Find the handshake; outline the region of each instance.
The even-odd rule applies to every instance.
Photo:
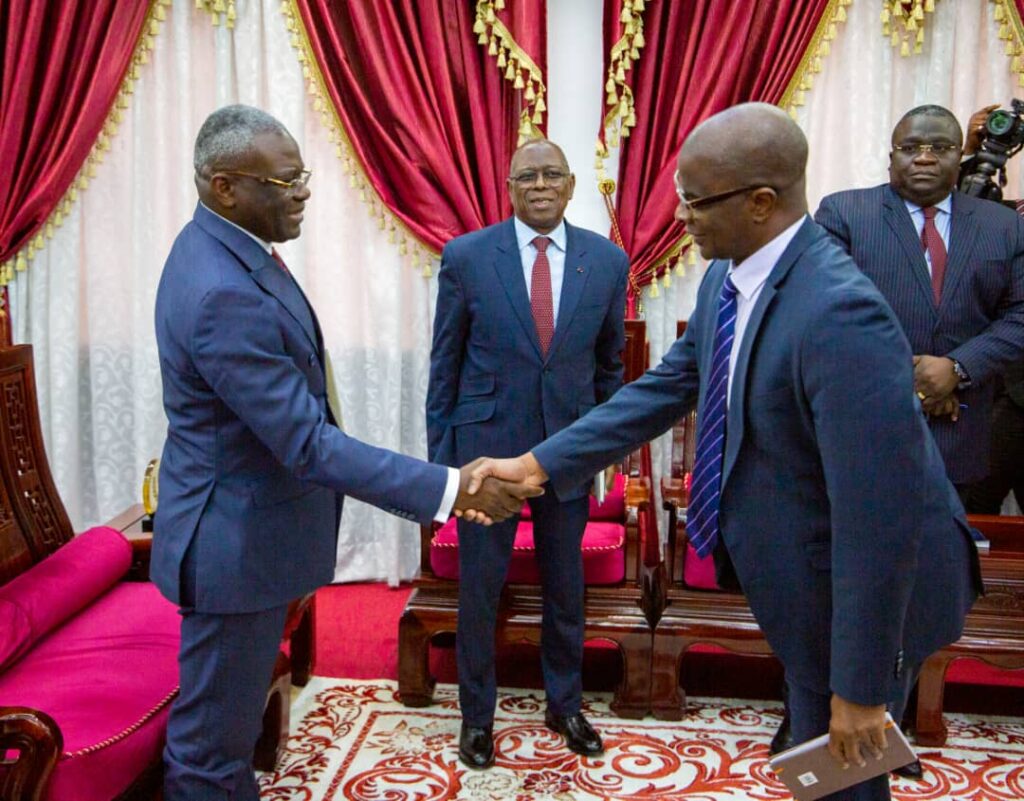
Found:
[[[507,459],[480,458],[460,468],[460,486],[453,510],[455,515],[468,521],[486,525],[502,521],[520,512],[525,499],[543,494],[542,485],[549,477],[530,452],[519,457]]]

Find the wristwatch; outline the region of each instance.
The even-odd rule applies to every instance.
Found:
[[[956,359],[952,360],[953,370],[958,379],[957,391],[961,391],[967,389],[973,384],[968,373]]]

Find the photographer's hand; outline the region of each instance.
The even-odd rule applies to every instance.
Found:
[[[966,127],[965,134],[965,140],[962,152],[964,156],[969,156],[977,152],[984,137],[985,125],[988,115],[993,111],[999,108],[1000,104],[996,103],[985,107],[975,112],[970,118]]]

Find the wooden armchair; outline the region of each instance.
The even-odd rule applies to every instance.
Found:
[[[1000,668],[1024,669],[1024,517],[971,515],[968,520],[990,540],[990,551],[981,555],[981,565],[986,594],[977,600],[967,618],[963,635],[958,641],[936,652],[924,662],[919,679],[915,720],[915,739],[919,745],[938,746],[945,744],[947,733],[942,714],[947,671],[955,660],[969,656]],[[1018,708],[1024,708],[1024,687],[1019,687],[1021,702]]]
[[[734,653],[762,657],[772,657],[772,653],[759,628],[743,594],[710,587],[697,588],[687,583],[687,557],[695,558],[691,548],[688,554],[685,520],[695,451],[697,418],[694,410],[673,428],[671,470],[661,483],[663,505],[668,513],[664,608],[655,627],[652,660],[651,695],[652,714],[661,719],[680,720],[685,706],[685,693],[680,686],[680,672],[683,656],[690,647],[700,644],[718,646]],[[678,321],[677,338],[685,333],[686,321]]]
[[[652,634],[656,611],[652,597],[653,573],[659,560],[657,531],[650,507],[650,455],[647,445],[626,460],[624,470],[624,512],[619,509],[617,522],[622,528],[621,544],[613,552],[596,556],[620,560],[622,568],[612,581],[599,584],[589,583],[588,533],[584,535],[585,573],[588,577],[585,596],[585,639],[607,639],[617,645],[623,658],[623,677],[612,702],[612,709],[622,717],[643,717],[649,709],[649,683]],[[423,527],[421,543],[421,575],[401,617],[399,628],[399,693],[406,706],[426,706],[432,702],[434,680],[429,674],[428,658],[430,641],[435,635],[455,632],[458,606],[458,581],[438,574],[430,556],[438,547],[438,527]],[[527,642],[540,644],[542,599],[537,583],[508,583],[504,589],[498,612],[497,635],[499,643]],[[624,356],[626,382],[639,376],[647,366],[645,329],[643,321],[627,321],[627,338]],[[516,573],[517,552],[511,572]]]

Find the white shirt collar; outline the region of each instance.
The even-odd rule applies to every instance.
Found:
[[[730,262],[729,274],[740,295],[749,300],[765,282],[784,251],[806,220],[806,215],[802,217],[742,262],[738,267]]]
[[[273,248],[271,244],[261,239],[251,232],[228,219],[218,214],[200,201],[200,205],[207,209],[208,211],[245,234],[256,242],[269,254],[273,254]]]
[[[548,234],[541,234],[522,222],[518,217],[514,217],[514,224],[518,248],[521,252],[528,245],[538,236],[547,236],[556,247],[564,252],[566,248],[567,233],[564,219],[560,221],[557,227]]]
[[[951,215],[952,197],[952,193],[950,193],[941,201],[934,205],[938,210]],[[912,214],[922,210],[922,207],[905,198],[903,198],[905,204],[907,208]]]

